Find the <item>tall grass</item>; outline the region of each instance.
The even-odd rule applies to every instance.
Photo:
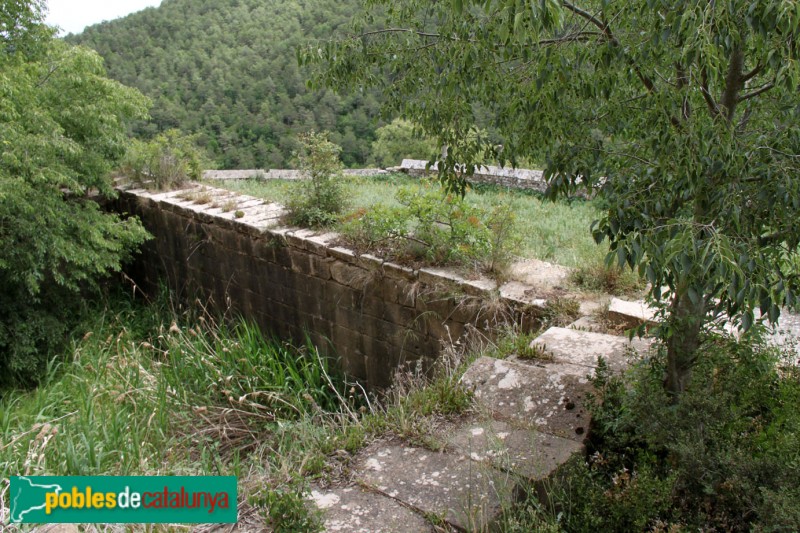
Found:
[[[300,349],[264,336],[256,327],[244,321],[228,327],[203,316],[193,323],[182,324],[179,318],[155,311],[117,302],[84,325],[82,334],[73,341],[69,361],[53,364],[43,385],[34,391],[6,391],[0,401],[0,478],[15,475],[128,475],[140,473],[167,474],[183,471],[215,471],[218,467],[204,450],[214,448],[215,454],[242,450],[241,444],[258,442],[254,434],[269,432],[274,421],[298,419],[320,410],[334,409],[337,401],[328,363],[310,343]]]
[[[311,480],[319,476],[336,477],[346,470],[350,456],[379,434],[392,433],[425,443],[428,426],[425,417],[451,415],[469,407],[470,396],[451,369],[433,380],[419,374],[379,400],[367,397],[359,386],[345,384],[309,341],[298,347],[266,336],[249,322],[220,323],[198,310],[175,311],[165,296],[146,307],[121,296],[99,306],[75,333],[67,354],[51,364],[42,386],[32,391],[0,391],[0,523],[5,523],[8,511],[8,477],[19,475],[239,475],[239,517],[244,529],[262,530],[268,523],[277,530],[309,530],[316,522],[301,498]]]

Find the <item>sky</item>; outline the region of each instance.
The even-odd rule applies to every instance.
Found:
[[[62,27],[62,34],[81,32],[86,26],[121,17],[133,12],[141,10],[147,7],[160,5],[161,0],[46,0],[48,7],[48,13],[46,19],[48,25]]]

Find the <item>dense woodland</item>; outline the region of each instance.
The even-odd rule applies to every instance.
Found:
[[[381,125],[379,97],[373,92],[338,95],[330,91],[311,91],[306,88],[307,75],[298,65],[296,51],[299,46],[313,39],[326,39],[349,24],[360,3],[354,0],[164,0],[160,7],[147,9],[124,18],[90,27],[83,34],[67,36],[67,42],[85,45],[98,51],[104,59],[110,77],[140,90],[152,99],[151,120],[136,123],[133,133],[146,138],[174,127],[198,135],[198,140],[220,168],[282,168],[290,165],[298,133],[312,130],[331,131],[330,139],[342,147],[342,160],[347,167],[367,164],[376,129]]]

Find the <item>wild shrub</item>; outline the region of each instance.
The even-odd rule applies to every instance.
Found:
[[[592,406],[592,427],[587,458],[570,465],[549,487],[550,501],[530,503],[522,508],[537,507],[539,519],[556,519],[565,531],[669,531],[673,528],[710,531],[795,531],[800,529],[800,505],[797,498],[800,475],[800,411],[800,372],[786,354],[764,344],[755,334],[742,342],[721,338],[710,339],[702,348],[703,354],[689,388],[679,404],[671,403],[663,387],[665,357],[660,353],[634,367],[628,375],[613,375],[602,365],[593,382],[601,399]]]
[[[601,292],[614,295],[622,295],[634,293],[644,289],[645,283],[637,273],[625,268],[621,268],[615,265],[610,266],[602,263],[593,263],[576,268],[570,275],[570,281],[578,287],[587,290]]]
[[[195,136],[186,136],[176,129],[171,129],[148,141],[133,140],[122,164],[121,171],[137,184],[159,190],[167,190],[175,188],[187,181],[201,179],[203,171],[208,165],[202,151],[195,143]]]
[[[328,140],[326,134],[311,132],[300,136],[300,149],[294,153],[297,167],[306,174],[307,178],[299,182],[290,192],[287,204],[289,212],[289,221],[294,224],[308,227],[329,226],[335,223],[346,206],[346,193],[343,186],[342,164],[339,158],[341,148]]]

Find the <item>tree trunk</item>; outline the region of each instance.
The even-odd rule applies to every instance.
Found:
[[[670,395],[673,403],[677,403],[690,382],[692,368],[695,362],[700,344],[700,334],[704,323],[705,311],[705,298],[701,295],[694,304],[689,297],[688,292],[684,290],[676,294],[670,306],[669,335],[666,342],[667,348],[667,375],[665,383],[665,388]]]

